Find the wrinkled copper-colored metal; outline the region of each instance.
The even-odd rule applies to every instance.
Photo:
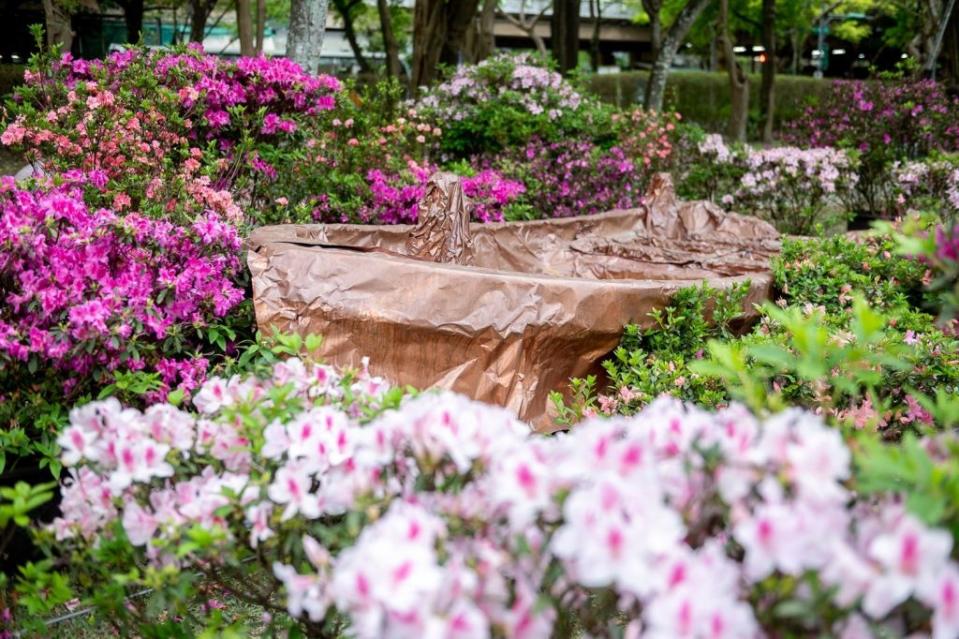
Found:
[[[426,192],[418,208],[418,224],[410,233],[406,245],[406,254],[413,257],[419,257],[433,262],[469,264],[472,258],[471,249],[472,243],[470,231],[470,213],[459,176],[448,172],[438,172],[431,177],[427,185]]]
[[[509,407],[540,430],[553,430],[549,392],[566,390],[569,378],[595,372],[599,361],[616,347],[626,323],[651,326],[650,312],[664,306],[675,290],[705,281],[717,289],[750,280],[746,309],[768,297],[771,284],[768,259],[779,250],[779,234],[765,221],[727,213],[710,203],[678,201],[666,174],[655,177],[646,206],[575,218],[469,225],[472,249],[449,253],[449,232],[440,233],[442,250],[426,250],[427,259],[407,255],[412,226],[289,225],[258,228],[251,234],[248,260],[252,273],[256,315],[260,329],[324,335],[322,356],[337,366],[359,366],[364,355],[371,356],[371,371],[403,385],[449,388],[477,399]],[[448,195],[438,199],[442,220],[459,212]],[[472,258],[471,265],[426,261],[455,253],[456,259]]]

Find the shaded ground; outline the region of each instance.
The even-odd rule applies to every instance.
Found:
[[[0,145],[0,175],[13,175],[23,167],[25,163],[19,156],[10,152]]]

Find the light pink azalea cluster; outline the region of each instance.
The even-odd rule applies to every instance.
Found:
[[[891,170],[898,203],[904,212],[910,208],[921,209],[925,207],[944,214],[947,218],[959,214],[959,167],[947,161],[915,161],[903,163],[896,163]]]
[[[729,179],[717,186],[717,191],[711,195],[726,208],[771,219],[782,231],[808,235],[829,209],[840,208],[853,194],[858,178],[856,162],[843,150],[831,147],[806,149],[788,146],[757,149],[748,146],[728,147],[720,135],[711,133],[698,145],[698,150],[706,162],[722,165]]]
[[[75,409],[60,442],[71,475],[63,489],[63,515],[52,526],[67,549],[112,536],[118,520],[128,539],[153,564],[183,568],[220,562],[235,564],[254,551],[272,566],[270,574],[251,573],[249,578],[273,580],[282,587],[291,616],[316,623],[334,609],[347,616],[356,637],[550,637],[559,615],[576,617],[584,628],[624,631],[630,637],[760,637],[783,628],[773,611],[786,601],[810,607],[804,624],[849,639],[925,627],[938,639],[959,634],[959,574],[949,533],[924,526],[893,497],[861,502],[847,488],[851,455],[839,433],[812,415],[794,409],[761,422],[736,405],[714,415],[663,397],[632,418],[587,421],[566,435],[536,436],[509,412],[447,393],[426,393],[374,417],[388,392],[385,383],[363,371],[341,375],[333,369],[292,359],[276,365],[271,378],[211,379],[195,397],[198,415],[160,404],[140,413],[106,400]],[[221,541],[207,552],[181,545],[192,524],[222,533]],[[599,614],[594,603],[605,591],[614,605]]]
[[[461,65],[449,79],[430,90],[418,102],[418,107],[440,120],[464,121],[470,118],[473,113],[485,103],[497,101],[511,104],[534,116],[544,116],[553,121],[567,113],[578,111],[585,99],[560,74],[545,67],[530,54],[512,55],[506,53],[493,56],[475,65]]]

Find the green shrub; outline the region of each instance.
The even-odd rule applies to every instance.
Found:
[[[501,53],[474,65],[459,66],[446,81],[428,90],[416,103],[416,112],[444,130],[439,144],[443,153],[453,158],[467,158],[474,154],[493,153],[523,145],[534,139],[556,142],[586,136],[597,142],[608,141],[613,109],[589,95],[581,95],[574,86],[539,58],[528,54]]]
[[[621,345],[603,365],[610,385],[598,394],[595,378],[573,382],[574,400],[570,405],[559,404],[565,420],[571,421],[589,412],[632,414],[664,392],[709,407],[721,406],[733,400],[744,401],[756,410],[778,410],[790,405],[817,410],[838,423],[879,430],[890,439],[928,423],[948,427],[928,405],[930,396],[959,392],[959,341],[937,328],[934,317],[922,310],[925,299],[922,282],[925,267],[918,262],[892,256],[892,238],[885,236],[856,240],[845,238],[786,242],[781,256],[774,264],[774,278],[780,297],[761,309],[761,322],[747,335],[737,336],[734,331],[746,292],[742,287],[720,292],[705,286],[680,291],[666,309],[654,315],[655,329],[627,328]]]
[[[725,130],[730,110],[729,83],[725,73],[698,71],[674,71],[669,74],[666,92],[666,107],[679,112],[686,121],[695,123],[710,131]],[[830,83],[804,76],[779,75],[775,83],[776,99],[775,124],[778,130],[781,123],[792,120],[800,116],[806,106],[814,102],[830,88]],[[594,75],[586,80],[586,86],[603,100],[621,107],[627,107],[641,101],[648,74],[644,70],[614,74]],[[750,75],[750,110],[759,113],[760,76]]]

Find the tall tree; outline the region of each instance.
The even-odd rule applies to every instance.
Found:
[[[322,49],[322,44],[325,27],[328,0],[292,0],[287,43],[287,57],[296,62],[307,72],[314,73],[318,72]]]
[[[242,56],[251,56],[255,54],[252,17],[251,0],[235,0],[235,5],[239,42],[240,40],[240,52]]]
[[[59,44],[64,52],[69,52],[72,44],[71,15],[57,0],[43,0],[42,4],[44,13],[46,43],[48,48]]]
[[[467,30],[465,48],[466,57],[470,63],[480,62],[492,54],[495,48],[495,20],[498,0],[482,0],[481,8],[476,20],[474,20],[471,28]]]
[[[580,0],[553,0],[551,22],[551,40],[552,50],[560,71],[565,74],[575,69],[578,63],[579,41],[580,7]]]
[[[202,42],[205,36],[206,26],[208,20],[216,4],[216,0],[190,0],[191,14],[190,42]]]
[[[525,33],[533,42],[538,52],[545,57],[548,53],[544,40],[536,31],[537,24],[542,18],[550,7],[549,3],[544,5],[542,9],[538,14],[526,14],[526,0],[520,0],[519,10],[516,16],[501,9],[498,9],[498,15],[505,19]]]
[[[256,0],[257,25],[255,43],[255,51],[258,56],[263,53],[266,25],[266,0]]]
[[[601,36],[602,10],[602,0],[589,0],[589,10],[593,28],[590,43],[590,59],[593,72],[597,72],[602,61],[600,48]]]
[[[924,66],[924,71],[927,77],[934,79],[935,77],[938,58],[941,50],[944,37],[954,11],[955,0],[947,0],[946,4],[939,13],[935,34],[928,48],[926,60]]]
[[[126,41],[131,44],[139,42],[142,33],[144,12],[144,0],[116,0],[118,4],[124,12],[124,20],[127,32],[126,37]]]
[[[359,43],[357,37],[356,30],[354,25],[356,16],[365,9],[365,3],[361,0],[333,0],[333,4],[335,9],[343,21],[344,27],[344,33],[362,73],[370,73],[371,68]]]
[[[387,61],[387,71],[390,77],[400,78],[402,73],[399,56],[399,45],[393,30],[392,18],[387,0],[377,0],[377,5],[381,29]]]
[[[762,70],[760,93],[760,107],[763,118],[762,131],[762,140],[767,143],[772,141],[775,109],[775,78],[777,62],[776,23],[776,0],[762,0],[762,39],[764,59]]]
[[[684,0],[678,13],[667,30],[663,32],[662,14],[663,0],[643,0],[643,6],[650,20],[653,60],[652,67],[645,90],[644,104],[647,109],[662,111],[667,77],[678,50],[693,24],[711,0]]]
[[[731,109],[727,132],[727,137],[732,140],[745,143],[748,115],[749,89],[749,80],[742,67],[736,58],[730,29],[729,10],[729,0],[720,0],[720,11],[719,16],[723,56],[729,79],[731,96]]]
[[[416,0],[414,5],[412,83],[413,88],[427,85],[435,79],[439,62],[450,65],[459,63],[465,39],[465,34],[477,12],[480,0]]]

